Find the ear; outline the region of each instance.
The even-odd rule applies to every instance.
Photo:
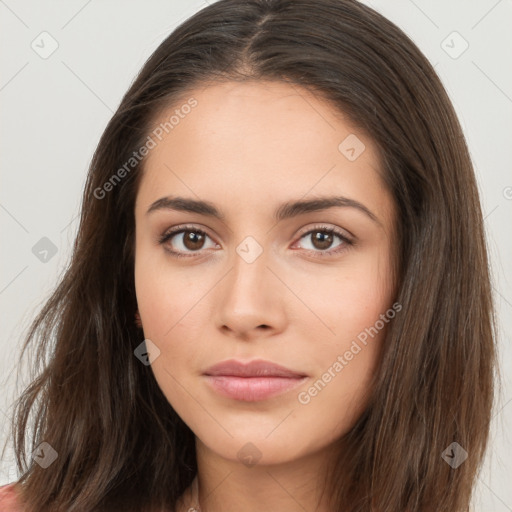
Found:
[[[138,310],[136,310],[135,315],[135,321],[136,325],[140,328],[142,328],[142,324],[140,315]]]

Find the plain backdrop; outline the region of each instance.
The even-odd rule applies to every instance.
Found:
[[[0,253],[0,352],[0,443],[6,440],[13,400],[29,381],[15,365],[26,328],[57,282],[68,260],[76,231],[81,196],[90,159],[103,130],[139,69],[155,48],[177,25],[206,5],[205,1],[175,0],[130,1],[124,0],[68,0],[64,1],[0,0],[0,30],[1,174],[0,207],[1,246]],[[512,409],[511,339],[512,327],[512,240],[510,227],[512,223],[512,0],[376,0],[364,1],[402,28],[417,44],[436,69],[456,108],[467,138],[478,179],[492,265],[494,289],[500,325],[499,349],[504,377],[495,412],[490,450],[476,490],[474,507],[477,512],[512,512],[512,450],[511,445]],[[12,451],[7,450],[0,465],[0,484],[17,480]],[[42,258],[40,247],[50,250]]]

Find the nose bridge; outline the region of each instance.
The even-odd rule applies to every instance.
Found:
[[[269,249],[265,247],[252,236],[247,236],[238,245],[235,249],[232,262],[233,266],[232,274],[230,278],[230,285],[231,291],[241,295],[239,299],[250,298],[264,291],[264,285],[269,273],[267,266],[269,263]]]
[[[243,333],[262,325],[276,328],[279,324],[280,312],[277,302],[276,288],[271,281],[276,279],[267,266],[271,266],[270,257],[270,251],[252,237],[246,237],[235,249],[231,262],[231,270],[221,288],[221,294],[218,305],[220,309],[220,323],[235,332]]]

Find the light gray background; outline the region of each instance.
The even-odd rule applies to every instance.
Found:
[[[0,100],[2,109],[0,219],[2,241],[0,253],[0,313],[2,321],[0,371],[0,439],[3,447],[14,397],[28,382],[22,374],[16,381],[15,362],[19,352],[22,337],[35,313],[53,288],[68,260],[76,231],[79,204],[89,162],[102,131],[137,72],[154,49],[178,24],[206,5],[204,1],[153,0],[149,2],[113,0],[20,1],[0,0],[1,48]],[[494,288],[501,330],[499,342],[504,380],[494,419],[490,451],[477,486],[474,507],[477,512],[512,512],[512,452],[509,432],[512,425],[512,376],[511,372],[512,294],[511,284],[512,244],[510,229],[512,218],[512,0],[371,0],[366,2],[398,25],[413,39],[435,67],[452,99],[463,125],[477,173],[494,276]],[[49,238],[57,248],[56,254],[44,263],[33,254],[32,248],[43,237]],[[0,465],[0,484],[17,480],[9,449]],[[44,59],[40,54],[51,49],[52,39],[59,45],[54,53]]]

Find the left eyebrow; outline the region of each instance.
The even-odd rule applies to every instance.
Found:
[[[184,211],[192,213],[197,213],[203,215],[217,218],[223,221],[225,220],[225,216],[211,203],[205,201],[192,199],[191,198],[175,197],[167,196],[169,197],[163,197],[152,203],[146,213],[146,215],[154,211],[161,210],[171,210]]]
[[[365,214],[373,221],[380,225],[381,224],[376,215],[363,204],[353,199],[341,196],[330,196],[306,200],[302,200],[284,203],[277,209],[274,215],[275,220],[279,221],[302,214],[311,212],[320,211],[335,207],[347,207],[354,208]]]
[[[274,218],[277,222],[303,214],[311,212],[320,211],[335,207],[347,207],[354,208],[363,213],[376,223],[383,226],[376,215],[363,204],[353,199],[341,196],[329,196],[327,197],[315,198],[307,200],[289,201],[284,203],[278,207],[274,213]],[[158,210],[171,210],[184,211],[188,212],[216,218],[225,222],[225,215],[213,204],[209,202],[190,198],[167,196],[159,199],[151,204],[146,214]]]

